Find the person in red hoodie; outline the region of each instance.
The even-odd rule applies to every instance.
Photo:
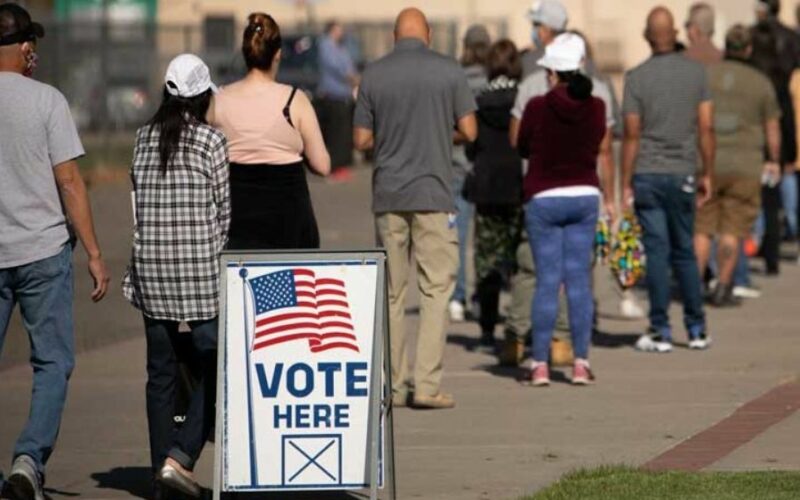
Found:
[[[533,362],[530,377],[534,386],[549,386],[549,366],[550,346],[557,315],[559,290],[565,285],[568,301],[571,333],[575,357],[572,380],[574,385],[587,385],[594,380],[588,358],[594,308],[591,287],[591,268],[593,247],[601,195],[605,195],[604,199],[607,212],[613,216],[613,172],[602,172],[605,188],[601,193],[597,167],[598,154],[606,135],[605,105],[602,100],[592,97],[592,81],[580,71],[585,55],[585,43],[581,37],[570,33],[560,35],[547,49],[539,64],[547,69],[551,89],[546,95],[534,98],[527,104],[521,121],[518,147],[520,155],[529,160],[529,168],[524,181],[525,221],[536,266],[536,290],[532,306],[533,328]]]

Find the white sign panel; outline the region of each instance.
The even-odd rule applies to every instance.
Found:
[[[376,332],[376,293],[378,289],[378,263],[375,259],[358,261],[258,262],[228,263],[222,278],[226,288],[222,412],[222,491],[319,490],[361,489],[370,486],[370,410],[373,376],[380,376],[382,367],[373,367],[373,351]]]

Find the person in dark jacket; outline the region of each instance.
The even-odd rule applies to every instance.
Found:
[[[492,45],[488,55],[487,70],[489,82],[477,96],[479,137],[466,151],[469,158],[475,164],[467,186],[467,197],[476,205],[475,228],[475,269],[477,280],[477,294],[480,305],[481,349],[494,350],[494,330],[498,320],[498,307],[500,291],[509,278],[515,259],[515,251],[520,240],[522,187],[522,166],[520,158],[508,140],[508,132],[511,116],[510,112],[516,98],[518,79],[521,73],[520,56],[514,43],[509,40],[501,40]]]
[[[534,386],[549,386],[549,369],[550,347],[558,311],[558,295],[563,284],[566,288],[570,327],[575,358],[572,379],[574,385],[590,384],[594,378],[589,366],[588,355],[594,309],[591,285],[592,254],[601,194],[597,166],[597,158],[603,141],[608,141],[603,100],[592,97],[592,81],[580,71],[585,55],[585,44],[582,38],[571,33],[561,35],[547,47],[545,55],[539,64],[547,69],[552,90],[545,95],[534,98],[527,104],[521,121],[518,145],[520,155],[529,159],[529,168],[524,180],[525,220],[536,268],[536,291],[532,307],[533,327],[533,362],[530,377]],[[606,210],[613,216],[613,176],[604,171]]]

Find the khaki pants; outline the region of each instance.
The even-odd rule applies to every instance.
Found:
[[[388,285],[393,393],[402,397],[408,393],[411,380],[408,357],[407,336],[404,319],[410,257],[412,247],[417,264],[418,282],[420,297],[420,320],[413,376],[415,394],[421,396],[436,396],[439,392],[442,375],[443,355],[446,338],[448,302],[453,292],[458,265],[458,243],[455,225],[451,224],[447,213],[433,212],[382,213],[375,218],[379,241],[387,251]]]

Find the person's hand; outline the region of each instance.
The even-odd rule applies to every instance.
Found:
[[[762,178],[765,179],[766,183],[769,187],[773,187],[777,186],[780,180],[781,174],[781,167],[779,163],[775,162],[767,162],[764,164]]]
[[[713,195],[713,186],[712,177],[709,175],[704,175],[699,178],[698,183],[698,190],[696,199],[697,201],[697,207],[700,208],[710,201]]]
[[[784,175],[791,175],[795,173],[798,169],[798,166],[795,164],[789,163],[784,166]],[[767,164],[772,164],[777,165],[779,164],[770,162]],[[778,167],[778,172],[780,172],[780,167]]]
[[[103,299],[107,292],[110,281],[110,276],[106,268],[106,266],[102,258],[102,257],[89,257],[88,268],[94,283],[94,288],[91,294],[91,298],[94,302],[98,302]]]
[[[622,206],[624,210],[628,210],[633,208],[634,202],[634,191],[632,186],[628,185],[623,188],[622,193]]]
[[[604,199],[604,208],[605,214],[608,219],[609,227],[614,227],[617,218],[617,214],[616,205],[613,199]]]

